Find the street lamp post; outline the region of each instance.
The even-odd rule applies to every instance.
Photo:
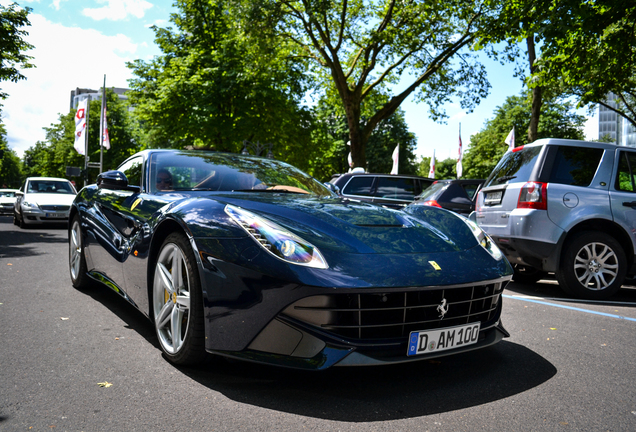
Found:
[[[243,149],[241,153],[245,155],[249,155],[251,149],[255,156],[260,156],[262,152],[266,149],[268,150],[266,157],[270,159],[274,158],[272,151],[273,144],[269,143],[261,144],[258,140],[256,143],[252,143],[247,140],[243,140]]]

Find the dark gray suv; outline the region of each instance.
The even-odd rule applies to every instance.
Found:
[[[604,299],[616,293],[626,276],[635,274],[636,222],[636,149],[612,144],[558,139],[543,139],[518,148],[505,154],[486,181],[477,198],[476,209],[470,217],[493,238],[515,269],[514,280],[533,283],[549,272],[555,272],[561,289],[572,295],[589,299]]]

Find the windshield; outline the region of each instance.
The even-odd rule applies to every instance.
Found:
[[[164,152],[152,154],[151,162],[151,179],[154,192],[169,191],[192,191],[201,190],[216,191],[273,192],[307,194],[323,196],[333,195],[326,187],[309,175],[286,163],[270,159],[234,154],[199,152],[187,152]]]
[[[538,156],[543,146],[536,146],[534,147],[525,147],[519,150],[505,153],[502,158],[486,181],[483,187],[502,185],[509,183],[528,182]]]
[[[48,180],[30,180],[27,187],[27,193],[44,193],[67,194],[75,194],[73,187],[70,182],[66,181]]]

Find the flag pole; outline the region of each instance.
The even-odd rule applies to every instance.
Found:
[[[103,172],[103,144],[104,136],[104,116],[105,102],[106,94],[105,90],[106,80],[106,76],[104,73],[104,78],[102,90],[102,95],[100,115],[100,135],[99,139],[100,151],[100,173]]]
[[[85,154],[84,152],[85,157],[84,178],[84,186],[87,186],[88,182],[88,173],[89,161],[88,144],[89,118],[90,104],[91,98],[90,93],[87,96],[87,106],[85,114],[85,134],[84,138],[85,142]]]

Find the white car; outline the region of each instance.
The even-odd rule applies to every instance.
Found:
[[[77,193],[76,189],[71,182],[63,178],[43,177],[31,177],[26,179],[23,185],[17,193],[18,196],[14,208],[14,224],[19,225],[22,229],[27,225],[49,223],[64,223],[68,221],[70,207]]]
[[[0,189],[0,214],[12,214],[13,212],[18,190],[16,189]]]

